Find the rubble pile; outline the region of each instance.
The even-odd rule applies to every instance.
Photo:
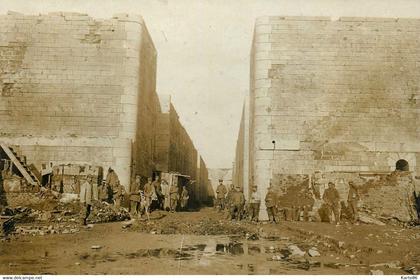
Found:
[[[362,217],[366,217],[366,223],[381,224],[390,224],[402,226],[413,221],[417,220],[417,216],[413,194],[414,188],[413,180],[410,174],[405,172],[394,172],[388,175],[383,175],[371,180],[360,186],[361,200],[359,211],[360,211]]]
[[[121,208],[117,209],[112,205],[111,205],[106,202],[97,202],[93,207],[92,212],[88,218],[88,222],[93,223],[103,223],[121,221],[129,220],[130,219],[130,215],[128,211],[124,208]]]
[[[7,236],[14,231],[15,227],[15,222],[13,218],[4,216],[0,218],[1,228],[0,237],[2,237],[2,238]]]
[[[28,226],[24,225],[20,226],[17,226],[15,232],[18,234],[27,235],[31,235],[35,236],[36,235],[59,234],[71,234],[76,233],[80,231],[80,225],[77,223],[73,224],[54,224],[47,226]]]
[[[130,229],[144,232],[162,234],[182,234],[205,235],[238,235],[245,236],[250,233],[250,230],[246,227],[242,225],[238,224],[235,225],[227,221],[210,219],[206,219],[198,221],[188,221],[166,220],[164,219],[159,221],[139,222],[132,226]]]

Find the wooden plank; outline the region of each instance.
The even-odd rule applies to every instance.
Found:
[[[19,171],[23,176],[30,184],[35,186],[38,185],[38,182],[34,181],[34,180],[31,176],[23,166],[10,149],[10,148],[3,143],[0,143],[0,146],[9,158],[18,169]]]

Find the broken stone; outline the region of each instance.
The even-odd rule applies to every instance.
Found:
[[[91,249],[93,249],[97,250],[102,248],[102,246],[100,245],[93,245],[92,244]]]
[[[370,275],[384,275],[383,271],[379,270],[370,270]]]
[[[312,248],[308,250],[308,255],[311,257],[315,257],[320,256],[320,254],[317,250],[316,248]]]
[[[343,241],[339,241],[338,243],[338,247],[341,248],[344,246],[344,242]]]
[[[368,216],[362,215],[360,215],[359,218],[360,222],[366,223],[368,224],[372,224],[384,226],[386,224],[378,220]]]
[[[290,250],[291,256],[295,256],[302,257],[305,255],[305,252],[301,250],[298,246],[294,245],[289,245],[288,248]]]
[[[272,260],[275,261],[279,261],[285,258],[285,256],[281,254],[276,255],[272,256]]]
[[[135,220],[132,219],[132,220],[127,221],[123,222],[123,224],[122,228],[124,229],[132,226]]]
[[[406,267],[402,269],[404,270],[404,271],[411,274],[416,275],[418,274],[418,272],[416,268],[417,267]]]

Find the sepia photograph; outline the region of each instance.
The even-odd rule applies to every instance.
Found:
[[[110,278],[172,276],[178,278],[196,275],[218,278],[235,275],[235,279],[268,275],[281,279],[308,279],[328,276],[376,278],[417,279],[420,269],[420,1],[411,0],[104,0],[0,0],[0,276],[2,280],[81,279],[98,275]]]

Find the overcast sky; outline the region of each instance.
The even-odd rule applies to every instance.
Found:
[[[46,0],[42,1],[16,0],[0,0],[0,12],[4,14],[9,10],[30,14],[46,13],[52,11],[66,11],[86,13],[94,17],[108,18],[117,13],[125,13],[142,14],[158,52],[157,88],[158,94],[170,94],[183,124],[189,133],[196,147],[209,167],[231,167],[234,158],[235,148],[244,96],[248,94],[249,82],[249,57],[254,21],[256,17],[267,15],[316,15],[337,17],[346,16],[420,17],[420,1],[414,0],[340,0],[299,0],[142,0],[122,1],[98,0]]]

